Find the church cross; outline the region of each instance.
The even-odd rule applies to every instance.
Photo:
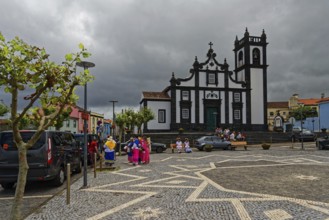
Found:
[[[211,50],[212,48],[213,43],[211,42],[209,44]]]

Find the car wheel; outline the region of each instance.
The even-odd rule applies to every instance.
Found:
[[[162,147],[157,147],[156,149],[156,153],[162,153],[163,151]]]
[[[12,189],[15,183],[10,182],[8,183],[1,183],[1,185],[4,189],[8,190]]]
[[[59,186],[63,185],[63,184],[65,180],[65,172],[63,167],[61,167],[56,176],[54,180],[53,179],[53,183],[55,186]]]

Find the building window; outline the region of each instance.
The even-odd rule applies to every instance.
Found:
[[[75,119],[73,122],[73,127],[76,128],[77,122]]]
[[[189,91],[182,91],[182,100],[184,101],[188,101],[189,99]]]
[[[70,122],[69,118],[66,122],[66,126],[69,127],[70,127]]]
[[[185,108],[183,108],[182,111],[182,119],[189,119],[189,109]]]
[[[243,61],[243,53],[241,50],[238,55],[238,67],[242,66],[244,64]]]
[[[260,50],[258,48],[254,48],[252,52],[252,56],[253,64],[259,65],[260,63]]]
[[[166,116],[165,118],[166,114],[165,115],[166,111],[167,110],[161,109],[159,110],[158,111],[158,123],[165,123],[166,121]]]
[[[270,112],[270,116],[274,116],[274,112]]]
[[[208,84],[216,84],[216,75],[213,73],[209,73],[208,76]]]
[[[241,102],[241,94],[239,93],[234,93],[234,102]]]
[[[241,114],[240,110],[234,110],[234,119],[236,120],[240,120],[241,118]]]

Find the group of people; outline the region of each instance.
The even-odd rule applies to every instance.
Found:
[[[183,143],[180,137],[177,137],[176,142],[176,148],[178,153],[182,153],[184,151],[186,153],[191,153],[192,151],[191,146],[190,148],[190,143],[188,138],[185,138],[184,142]]]
[[[220,137],[224,140],[231,141],[245,141],[246,137],[247,136],[243,133],[234,131],[230,131],[229,127],[223,130],[221,127],[217,127],[215,131],[215,134]]]
[[[127,144],[124,148],[127,153],[128,157],[128,163],[130,163],[134,165],[135,166],[141,164],[146,164],[150,163],[150,140],[149,138],[148,140],[146,136],[141,137],[135,136],[136,137],[131,137]]]

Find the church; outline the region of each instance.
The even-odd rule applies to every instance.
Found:
[[[267,39],[264,29],[260,36],[250,36],[247,27],[244,34],[240,40],[237,35],[234,44],[234,71],[230,70],[226,58],[222,64],[217,59],[212,42],[209,43],[209,48],[204,61],[200,61],[196,56],[192,66],[186,78],[177,78],[173,72],[170,81],[170,85],[160,92],[149,92],[143,91],[140,103],[140,107],[147,107],[153,111],[155,118],[144,125],[144,132],[178,131],[181,127],[185,131],[214,131],[216,127],[229,128],[236,130],[261,131],[267,130],[267,43]]]

